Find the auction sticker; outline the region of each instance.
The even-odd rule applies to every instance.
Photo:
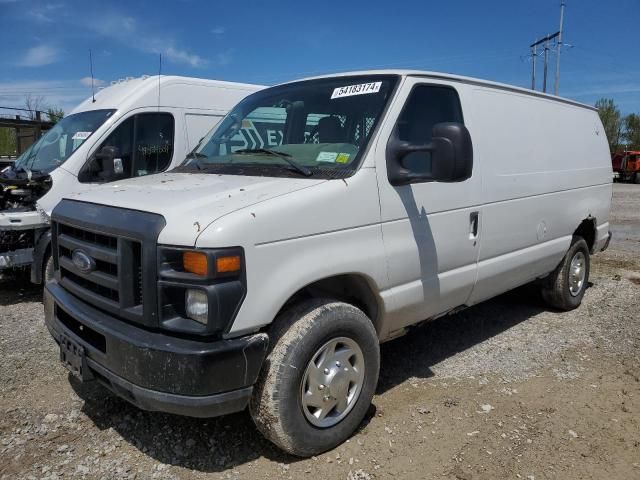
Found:
[[[82,131],[78,131],[72,136],[72,140],[86,140],[92,133],[93,132]]]
[[[336,158],[336,163],[338,163],[345,164],[349,162],[350,154],[346,153],[339,153]]]
[[[379,92],[382,82],[371,82],[373,83],[368,83],[352,85],[341,87],[334,88],[331,98],[332,99],[340,98],[350,96],[366,94],[370,94]]]
[[[328,162],[335,163],[338,156],[338,154],[334,152],[321,152],[317,155],[316,162]]]

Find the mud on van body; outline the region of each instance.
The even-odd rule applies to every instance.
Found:
[[[448,75],[407,71],[370,71],[303,80],[263,90],[242,100],[181,166],[165,174],[128,181],[67,197],[52,215],[55,279],[46,286],[46,321],[68,368],[83,380],[94,379],[140,408],[197,416],[212,416],[249,408],[259,430],[284,450],[302,456],[324,452],[348,438],[361,422],[374,394],[379,372],[379,343],[399,335],[415,324],[479,302],[526,283],[537,280],[548,303],[559,310],[578,307],[588,284],[590,255],[608,246],[612,172],[604,130],[595,109],[569,101],[504,85]],[[254,119],[269,114],[273,142],[249,147],[239,139],[254,136]]]

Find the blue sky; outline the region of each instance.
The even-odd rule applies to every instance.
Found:
[[[535,38],[558,30],[559,0],[499,0],[434,2],[424,1],[276,1],[253,2],[178,0],[172,1],[0,0],[0,105],[22,105],[26,92],[45,96],[47,101],[68,110],[90,94],[88,49],[93,51],[95,77],[101,85],[122,77],[157,73],[159,52],[163,54],[163,73],[255,83],[270,84],[321,73],[369,68],[406,67],[462,74],[529,87],[531,66],[528,46]],[[567,0],[565,41],[573,46],[563,51],[560,95],[591,103],[602,96],[613,97],[625,113],[640,112],[640,41],[638,36],[639,0]]]

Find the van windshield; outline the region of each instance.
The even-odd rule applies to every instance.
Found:
[[[66,161],[75,150],[98,128],[113,114],[116,110],[93,110],[70,115],[61,120],[23,153],[14,163],[14,169],[19,170],[28,170],[49,173]]]
[[[205,137],[177,170],[182,171],[268,176],[306,176],[316,178],[341,178],[354,172],[397,82],[397,75],[369,75],[336,77],[297,82],[260,91],[244,99],[230,112],[216,128]]]

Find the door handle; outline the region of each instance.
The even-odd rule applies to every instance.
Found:
[[[476,211],[470,213],[470,231],[469,236],[471,240],[473,240],[477,239],[478,235],[479,221],[479,213],[480,212]]]

